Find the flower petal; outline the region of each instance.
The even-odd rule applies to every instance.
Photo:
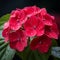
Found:
[[[36,29],[37,35],[38,36],[42,36],[44,33],[44,25],[41,21]]]
[[[53,23],[54,18],[51,16],[51,15],[47,14],[43,17],[43,21],[45,25],[51,26]]]
[[[36,35],[36,30],[32,29],[28,28],[30,29],[26,29],[25,31],[27,36],[31,37]]]
[[[40,43],[38,50],[39,51],[42,53],[44,53],[48,52],[49,49],[51,45],[51,40],[47,40],[45,44],[44,42],[42,45]]]
[[[2,36],[3,36],[5,40],[4,40],[6,43],[9,39],[9,35],[10,29],[8,28],[4,29],[2,32]]]
[[[21,26],[20,22],[19,21],[19,20],[14,19],[16,18],[11,18],[9,22],[10,22],[10,28],[13,30],[18,30]]]
[[[57,27],[56,23],[53,23],[53,27],[52,25],[49,32],[47,29],[46,34],[47,36],[51,38],[58,39],[59,32]]]
[[[16,47],[17,50],[19,51],[23,51],[24,50],[24,46],[21,42],[17,42]]]
[[[36,50],[38,47],[37,46],[39,43],[40,42],[39,37],[35,38],[34,38],[31,42],[30,46],[31,50]]]
[[[12,42],[17,42],[19,38],[17,33],[15,32],[13,32],[9,34],[9,41]]]

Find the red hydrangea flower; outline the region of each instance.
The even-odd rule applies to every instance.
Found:
[[[12,11],[9,21],[10,27],[12,30],[18,30],[27,19],[26,20],[26,15],[24,10],[20,9],[16,9],[18,10]]]
[[[15,32],[10,33],[9,35],[10,47],[19,51],[23,51],[24,49],[27,45],[27,36],[26,36],[24,31],[19,29],[20,30],[18,30]]]
[[[40,36],[44,34],[44,25],[40,19],[35,16],[32,16],[29,18],[28,19],[24,25],[25,31],[28,37],[29,36],[31,37],[36,35],[39,36]]]
[[[50,38],[45,35],[35,38],[31,41],[30,48],[33,50],[37,50],[42,53],[44,53],[48,52],[49,48],[50,48],[51,44],[52,43]]]
[[[31,7],[26,7],[22,9],[17,9],[13,11],[12,12],[10,16],[9,21],[4,24],[4,28],[2,34],[3,38],[4,37],[6,43],[9,39],[10,45],[10,47],[14,49],[19,51],[23,51],[24,49],[27,45],[27,43],[28,39],[26,38],[31,37],[32,39],[32,36],[34,39],[31,41],[30,48],[33,50],[37,50],[41,52],[42,53],[46,53],[49,49],[51,45],[51,40],[52,38],[57,39],[58,39],[58,37],[59,33],[58,28],[54,20],[54,16],[52,16],[49,14],[47,12],[45,8],[41,8],[41,10],[39,7],[33,6],[29,6]],[[36,37],[35,39],[34,37]]]

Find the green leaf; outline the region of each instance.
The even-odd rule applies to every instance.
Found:
[[[1,25],[0,28],[1,31],[3,29],[3,25]]]
[[[31,48],[27,47],[23,52],[17,52],[17,53],[22,59],[23,60],[48,60],[48,59],[50,55],[50,51],[47,53],[43,54],[37,51],[33,51],[29,49]]]
[[[23,59],[21,60],[27,60],[28,54],[29,56],[30,50],[28,46],[23,52],[18,52],[17,50],[17,55]]]
[[[3,38],[2,35],[2,30],[0,30],[0,39]]]
[[[0,44],[1,46],[4,42],[4,40],[0,40]]]
[[[58,45],[56,40],[52,39],[52,46],[57,46]]]
[[[15,54],[15,51],[9,47],[8,41],[6,44],[3,39],[1,40],[0,41],[0,60],[12,60]]]
[[[29,57],[28,55],[27,60],[36,60],[33,52],[32,51],[29,53]],[[38,59],[37,58],[37,60],[38,60]]]
[[[52,60],[60,60],[59,58],[53,57],[54,59]]]
[[[15,54],[15,51],[13,50],[8,46],[7,46],[6,50],[2,58],[0,59],[3,60],[9,60],[7,59],[12,60]]]
[[[1,17],[0,18],[0,26],[6,22],[9,18],[10,14],[7,14]]]

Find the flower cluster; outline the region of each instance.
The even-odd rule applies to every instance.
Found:
[[[8,22],[7,21],[4,25],[4,28],[2,34],[3,38],[4,36],[5,42],[9,41],[10,45],[10,47],[14,49],[19,51],[23,51],[26,46],[27,48],[28,41],[29,39],[27,38],[32,38],[32,37],[34,38],[30,41],[29,45],[30,43],[30,48],[33,50],[37,50],[43,53],[46,53],[51,45],[52,42],[50,41],[53,39],[58,39],[58,36],[59,34],[57,26],[54,20],[54,16],[52,16],[49,14],[47,12],[45,8],[41,8],[34,6],[29,6],[31,7],[26,7],[22,9],[17,9],[12,11],[9,19]]]

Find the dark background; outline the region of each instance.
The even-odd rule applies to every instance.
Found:
[[[57,13],[59,14],[60,12],[60,4],[59,0],[0,0],[0,16],[1,16],[5,14],[9,13],[14,9],[18,8],[22,8],[26,6],[36,5],[42,8],[43,7],[45,7],[48,11],[49,12],[54,14]]]
[[[60,3],[59,0],[0,0],[0,17],[8,13],[10,13],[13,10],[17,8],[23,8],[27,6],[32,6],[32,5],[35,5],[42,8],[42,7],[45,7],[50,14],[56,15],[58,17],[58,15],[60,15]],[[16,54],[15,57],[13,58],[13,60],[19,60],[19,57]],[[60,39],[58,41],[58,44],[60,44],[59,41]],[[60,19],[60,18],[59,19]],[[57,20],[58,21],[58,20]],[[60,22],[60,21],[59,21]],[[60,23],[59,23],[60,24]],[[51,59],[50,60],[51,60]]]

